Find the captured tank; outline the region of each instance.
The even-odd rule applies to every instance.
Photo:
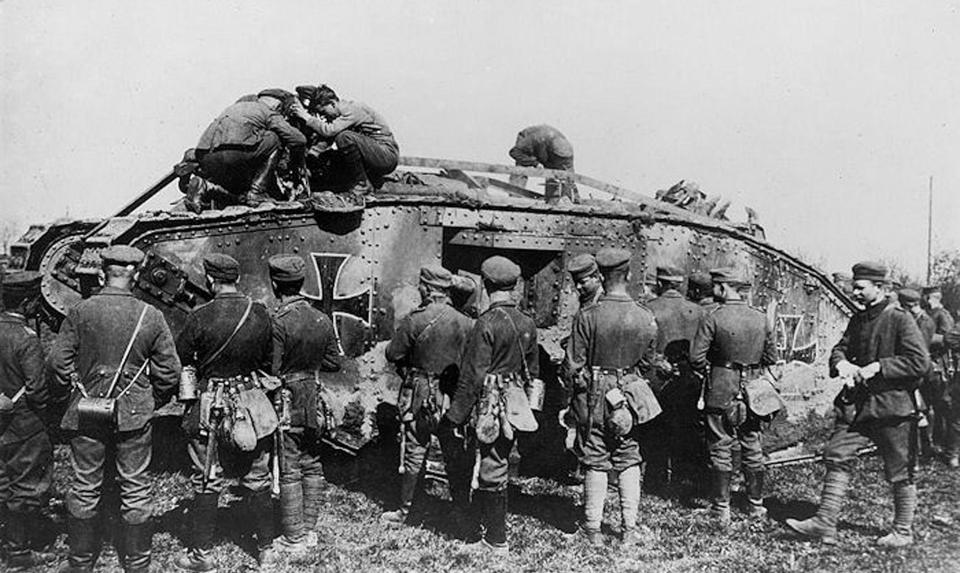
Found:
[[[824,378],[826,355],[840,336],[854,305],[823,273],[767,242],[756,223],[738,225],[705,216],[576,173],[410,157],[401,159],[402,169],[357,212],[328,212],[308,201],[269,203],[253,208],[238,206],[202,212],[135,212],[146,200],[176,178],[173,171],[110,218],[33,225],[10,250],[8,266],[42,271],[43,319],[55,332],[69,307],[98,289],[99,252],[109,245],[132,245],[147,253],[134,294],[162,310],[176,336],[189,310],[211,298],[204,285],[202,259],[209,253],[228,253],[241,263],[240,289],[271,308],[275,306],[265,261],[276,253],[295,253],[306,259],[308,274],[303,290],[313,303],[332,318],[344,356],[344,369],[326,379],[338,427],[325,440],[335,447],[354,453],[376,438],[394,414],[399,378],[383,354],[396,320],[419,305],[418,276],[420,265],[439,263],[476,285],[481,261],[493,254],[505,254],[520,265],[523,277],[515,292],[522,308],[534,318],[539,329],[542,374],[548,389],[541,436],[559,449],[563,439],[555,438],[556,414],[565,404],[556,368],[563,355],[562,344],[578,306],[576,290],[565,268],[570,257],[612,245],[633,251],[631,292],[638,296],[658,265],[670,264],[691,273],[719,266],[735,266],[755,277],[750,304],[765,311],[776,330],[782,378],[778,384],[789,410],[776,423],[767,444],[770,454],[804,440],[830,405],[839,383]],[[573,178],[583,191],[589,188],[609,198],[574,204],[546,205],[540,192],[506,182],[509,175],[540,181],[549,177]],[[477,310],[483,308],[483,293],[475,294],[460,305]],[[176,403],[158,415],[177,415]]]

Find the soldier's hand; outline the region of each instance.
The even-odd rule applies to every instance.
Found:
[[[838,373],[840,378],[848,378],[855,377],[859,369],[859,368],[848,361],[844,360],[836,364],[836,369]]]
[[[292,103],[290,107],[290,111],[294,114],[302,119],[306,119],[310,117],[309,113],[298,99],[295,99]]]
[[[874,362],[857,370],[854,376],[855,381],[859,383],[865,382],[876,376],[880,371],[880,365],[878,362]]]

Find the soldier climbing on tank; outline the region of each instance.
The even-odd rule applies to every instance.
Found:
[[[35,314],[40,293],[40,273],[32,271],[0,273],[3,309],[0,313],[0,522],[6,527],[2,540],[7,550],[6,570],[16,571],[38,566],[55,556],[42,550],[42,534],[46,525],[41,513],[48,501],[53,469],[53,447],[48,431],[50,405],[54,397],[43,375],[43,359],[39,335],[27,326],[27,321]]]
[[[284,147],[290,154],[290,162],[295,165],[302,164],[306,137],[281,114],[283,103],[293,97],[291,93],[278,89],[260,91],[255,98],[246,96],[230,106],[204,131],[195,149],[186,151],[184,164],[195,162],[199,167],[196,174],[225,190],[236,202],[251,206],[279,198],[275,172]],[[180,188],[187,194],[185,201],[189,209],[199,211],[208,198],[199,183],[185,175],[187,183]]]
[[[641,485],[639,433],[638,422],[649,421],[639,416],[653,410],[644,399],[655,401],[644,378],[653,358],[657,334],[657,324],[652,312],[628,295],[630,251],[607,248],[597,252],[596,261],[603,278],[604,293],[596,303],[577,312],[567,350],[569,364],[568,383],[573,393],[573,409],[577,427],[575,451],[586,470],[584,482],[584,521],[582,530],[591,544],[602,544],[601,526],[609,471],[617,471],[621,516],[621,540],[624,545],[633,545],[640,541],[642,528],[637,525]]]
[[[304,85],[298,89],[302,99],[309,99],[310,109],[304,106],[302,100],[294,102],[292,112],[305,124],[306,128],[326,143],[324,153],[335,153],[330,164],[333,172],[324,176],[325,181],[317,185],[318,194],[315,200],[336,205],[338,198],[321,192],[327,189],[338,191],[346,190],[346,195],[339,197],[340,201],[351,201],[362,207],[364,196],[381,187],[385,177],[396,169],[399,158],[399,148],[391,130],[383,116],[369,106],[361,102],[341,100],[331,88],[322,84],[313,90],[306,90]],[[312,149],[317,150],[316,144]]]
[[[438,265],[421,267],[419,279],[420,307],[401,319],[385,352],[388,360],[396,365],[403,377],[398,402],[402,435],[400,502],[398,509],[384,513],[380,518],[387,523],[400,524],[406,521],[410,512],[421,473],[425,471],[428,451],[437,425],[456,386],[465,342],[474,322],[452,307],[449,296],[453,276],[448,270]],[[467,518],[460,513],[469,501],[469,473],[462,471],[462,451],[447,446],[451,443],[447,434],[439,433],[448,468],[448,484],[454,507],[453,520],[460,528]],[[470,532],[458,531],[463,536]]]
[[[332,421],[325,418],[329,407],[321,396],[325,373],[338,371],[340,367],[340,354],[334,328],[330,319],[300,293],[305,277],[303,260],[299,255],[282,254],[270,257],[268,265],[272,288],[278,304],[273,320],[273,343],[272,360],[273,372],[282,380],[281,412],[280,423],[284,428],[281,445],[284,462],[280,467],[280,508],[282,532],[275,545],[292,556],[301,557],[318,545],[317,523],[324,477],[321,456],[320,435]],[[322,419],[317,412],[325,412]]]
[[[572,145],[558,129],[548,125],[536,125],[525,128],[518,133],[515,144],[509,151],[510,157],[514,159],[517,166],[526,167],[541,167],[554,170],[574,171],[574,153]],[[563,199],[576,203],[580,201],[578,188],[572,178],[548,177],[545,183],[545,199],[547,203],[556,203]],[[511,175],[510,183],[523,187],[526,183],[526,176]]]
[[[884,464],[885,479],[892,485],[895,511],[892,531],[875,542],[884,547],[903,547],[913,544],[912,526],[917,505],[917,487],[914,480],[914,461],[916,453],[916,406],[913,395],[921,378],[929,370],[930,360],[916,321],[884,294],[884,286],[887,281],[887,269],[880,263],[864,262],[853,266],[853,298],[864,306],[850,320],[839,342],[834,346],[830,358],[830,374],[848,381],[834,403],[836,412],[834,428],[822,456],[826,469],[820,504],[815,516],[804,520],[786,519],[786,526],[798,534],[830,544],[837,544],[837,523],[858,450],[871,442],[876,443]]]

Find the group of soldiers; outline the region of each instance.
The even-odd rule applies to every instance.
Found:
[[[323,480],[320,437],[333,421],[323,397],[323,377],[340,368],[340,352],[331,320],[301,295],[305,264],[299,255],[275,255],[267,261],[277,307],[272,312],[239,290],[240,264],[227,254],[209,254],[202,263],[211,301],[192,310],[176,340],[159,310],[133,297],[132,289],[144,253],[132,247],[116,246],[102,250],[101,290],[69,310],[44,366],[39,339],[26,325],[37,304],[39,275],[23,271],[5,275],[0,323],[0,470],[8,568],[27,568],[49,557],[36,544],[53,465],[48,425],[57,423],[66,436],[73,469],[67,494],[69,556],[66,571],[91,571],[101,550],[104,482],[114,482],[119,490],[121,527],[117,552],[126,571],[147,571],[151,562],[151,416],[175,395],[186,407],[182,422],[193,467],[190,539],[176,566],[187,571],[211,571],[218,567],[211,553],[219,495],[228,480],[236,480],[246,500],[262,569],[269,570],[282,552],[294,558],[315,552]],[[591,544],[603,543],[601,523],[610,474],[615,475],[620,504],[622,544],[633,545],[652,536],[639,515],[642,463],[649,463],[647,479],[669,479],[669,472],[697,458],[699,446],[682,438],[702,435],[709,462],[711,512],[721,529],[731,524],[732,450],[739,445],[747,493],[744,512],[749,520],[765,517],[762,430],[782,404],[775,389],[776,338],[765,314],[747,305],[751,278],[733,267],[688,275],[673,267],[657,268],[657,296],[636,300],[629,292],[632,252],[607,247],[594,254],[571,256],[567,267],[580,299],[559,373],[569,401],[560,418],[571,430],[567,443],[584,471],[582,533]],[[506,524],[509,467],[518,432],[536,432],[543,399],[536,324],[517,307],[515,292],[522,269],[506,256],[492,256],[479,268],[489,305],[473,320],[453,306],[451,296],[457,276],[439,265],[424,266],[419,272],[420,307],[398,321],[385,355],[403,377],[397,402],[401,425],[400,505],[381,517],[387,523],[406,522],[434,435],[444,457],[458,535],[498,555],[508,552]],[[806,520],[786,519],[786,526],[801,535],[835,544],[837,518],[859,448],[876,443],[894,496],[893,531],[877,540],[881,546],[900,547],[913,543],[912,524],[916,506],[917,388],[932,375],[931,344],[960,345],[960,329],[929,335],[908,291],[889,297],[886,268],[866,261],[853,267],[851,296],[861,306],[830,355],[830,373],[846,382],[836,401],[836,424],[823,454],[827,470],[818,514]],[[664,444],[663,459],[645,458],[644,440]],[[954,467],[960,427],[953,420],[949,454]],[[275,535],[273,494],[278,491],[281,532]]]

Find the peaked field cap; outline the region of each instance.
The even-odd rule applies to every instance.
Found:
[[[580,280],[597,272],[598,266],[595,257],[588,253],[582,253],[572,258],[568,263],[567,270],[575,280]]]
[[[21,296],[29,293],[38,290],[43,274],[38,271],[13,271],[6,273],[0,274],[0,283],[3,287],[3,291],[5,295]]]
[[[927,285],[922,287],[922,294],[938,293],[942,292],[941,291],[941,285]]]
[[[658,280],[677,282],[682,282],[684,279],[684,274],[682,270],[673,266],[658,266],[656,272],[656,276]]]
[[[516,284],[520,276],[520,270],[519,266],[509,259],[505,257],[497,255],[489,258],[484,261],[481,266],[481,274],[484,280],[501,287],[510,287]]]
[[[429,285],[444,289],[451,288],[453,280],[451,272],[440,265],[433,264],[421,267],[419,275],[420,282]]]
[[[901,303],[919,303],[921,297],[920,293],[916,290],[912,288],[904,288],[897,291],[898,298]]]
[[[629,250],[617,248],[604,248],[597,252],[596,261],[599,268],[603,270],[616,270],[627,267],[631,257],[631,253]]]
[[[882,281],[886,280],[887,276],[887,267],[881,263],[872,261],[865,261],[853,265],[852,270],[853,280],[859,280]]]
[[[710,274],[703,272],[695,272],[689,276],[688,283],[689,286],[701,289],[706,289],[712,287],[712,280]]]
[[[278,99],[282,101],[294,95],[290,92],[279,88],[269,88],[259,92],[256,97],[272,97]]]
[[[203,260],[203,264],[204,272],[212,278],[220,281],[231,282],[238,280],[239,276],[240,266],[237,260],[228,255],[220,253],[213,253],[205,256]]]
[[[271,256],[268,260],[268,266],[271,279],[280,282],[294,282],[303,280],[305,276],[304,269],[305,265],[303,260],[300,256],[291,254],[279,254]]]
[[[709,270],[713,282],[737,285],[749,285],[751,282],[744,274],[734,267],[721,267]]]
[[[100,253],[101,260],[103,266],[113,265],[118,266],[140,265],[146,255],[140,249],[126,245],[115,245],[103,249]]]

